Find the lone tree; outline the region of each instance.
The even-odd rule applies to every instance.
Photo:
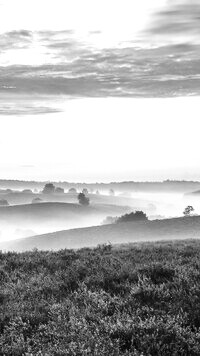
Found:
[[[116,195],[115,194],[115,193],[113,189],[110,189],[109,191],[109,195],[112,196]]]
[[[86,206],[88,206],[90,202],[89,198],[84,195],[86,194],[82,193],[79,193],[78,198],[79,204]]]
[[[37,197],[32,200],[32,204],[34,204],[41,203],[43,200],[41,198]]]
[[[194,212],[194,210],[193,206],[187,206],[183,212],[183,215],[187,217],[191,215],[192,212]]]
[[[55,187],[53,183],[49,183],[45,184],[45,185],[42,192],[44,194],[51,194],[55,192]]]

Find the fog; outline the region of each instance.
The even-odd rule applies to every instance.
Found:
[[[109,189],[101,189],[100,194],[92,193],[87,194],[90,200],[89,206],[82,206],[78,203],[77,194],[70,194],[66,191],[62,194],[43,194],[39,188],[34,194],[34,185],[31,190],[27,191],[19,190],[5,191],[1,190],[0,196],[0,200],[6,200],[9,206],[0,206],[0,240],[1,242],[65,230],[94,226],[101,225],[107,216],[118,217],[131,211],[142,210],[147,214],[149,220],[166,219],[183,216],[183,211],[187,205],[192,205],[195,209],[194,214],[200,214],[200,204],[196,195],[188,194],[185,188],[186,192],[170,192],[147,191],[132,192],[116,190],[112,196]],[[37,199],[41,200],[38,204]],[[36,199],[36,203],[32,203]]]

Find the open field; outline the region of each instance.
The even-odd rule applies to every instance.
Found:
[[[200,216],[193,216],[195,217],[178,218],[159,220],[140,222],[132,222],[99,226],[60,231],[48,234],[40,235],[3,243],[0,246],[0,248],[21,251],[31,250],[37,248],[42,250],[49,249],[57,250],[65,248],[74,248],[93,247],[99,244],[110,243],[115,244],[133,242],[163,240],[171,239],[200,238]]]
[[[69,250],[62,250],[57,252],[39,251],[20,253],[0,253],[0,278],[1,282],[0,303],[0,355],[8,356],[33,355],[87,355],[110,356],[128,355],[139,356],[169,356],[174,355],[187,356],[200,356],[200,240],[186,240],[126,245],[122,247],[101,246],[94,249],[83,249],[76,252]]]

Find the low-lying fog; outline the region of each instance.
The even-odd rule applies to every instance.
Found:
[[[107,191],[101,191],[100,194],[93,193],[88,195],[90,202],[89,206],[82,206],[78,203],[77,194],[61,193],[63,194],[44,194],[38,191],[33,193],[31,190],[27,191],[5,191],[0,193],[0,203],[7,201],[8,205],[0,206],[0,241],[6,241],[46,233],[69,229],[100,225],[107,216],[120,216],[128,212],[136,210],[142,210],[146,213],[150,220],[182,216],[184,208],[188,205],[193,205],[195,214],[200,214],[200,200],[198,196],[181,193],[139,192],[125,193],[118,191],[112,195]]]

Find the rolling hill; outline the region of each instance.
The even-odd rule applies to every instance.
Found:
[[[120,206],[105,204],[92,204],[89,206],[82,206],[78,204],[53,202],[43,202],[41,203],[16,205],[12,206],[0,206],[0,222],[1,240],[7,240],[52,232],[54,231],[98,225],[109,215],[119,216],[130,211],[130,208],[126,206]],[[33,233],[30,235],[30,230]]]
[[[193,216],[195,217],[183,218],[185,217],[169,219],[149,221],[145,222],[124,223],[109,225],[61,231],[53,233],[34,236],[29,238],[12,241],[0,245],[1,249],[4,249],[20,251],[31,250],[35,248],[46,250],[48,249],[57,250],[65,248],[73,248],[92,247],[109,242],[113,244],[133,242],[143,241],[172,240],[188,238],[200,238],[200,216]]]
[[[60,219],[68,217],[76,217],[79,215],[85,216],[89,216],[99,214],[104,215],[110,213],[122,213],[125,211],[129,210],[129,207],[125,207],[108,204],[96,205],[82,206],[78,204],[57,202],[44,202],[40,203],[30,204],[25,204],[9,206],[0,206],[0,220],[12,221],[16,218],[18,221],[26,219],[40,220],[47,219]]]

